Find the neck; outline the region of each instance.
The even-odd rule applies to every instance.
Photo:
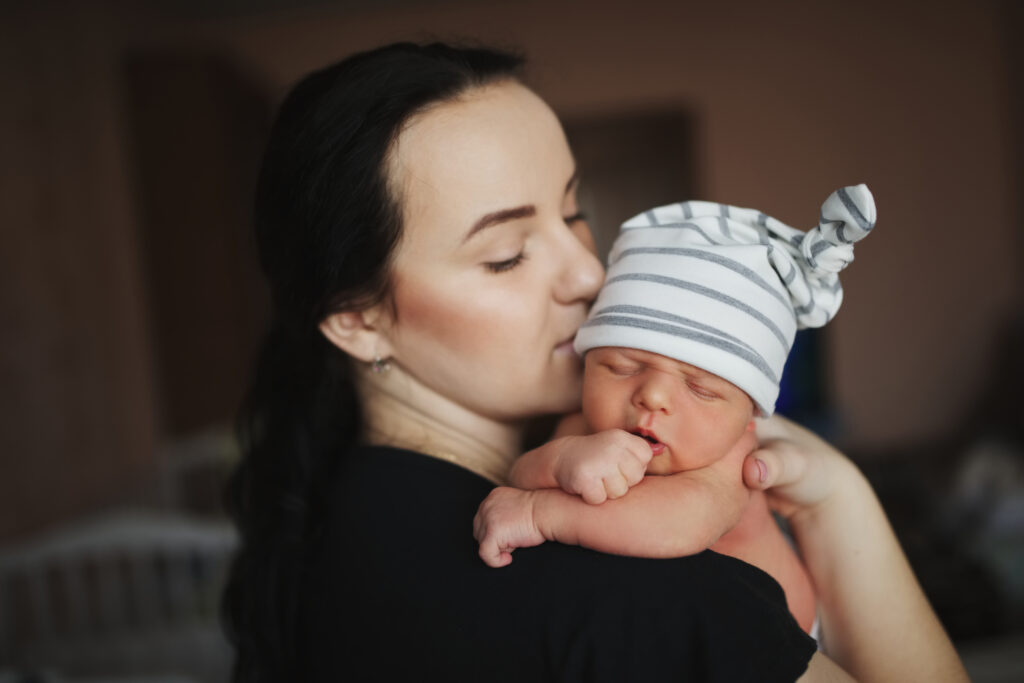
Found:
[[[391,368],[380,375],[365,370],[359,375],[358,386],[362,401],[367,443],[405,448],[457,464],[499,485],[506,484],[508,471],[522,449],[524,425],[501,422],[477,414],[426,387],[393,362]]]

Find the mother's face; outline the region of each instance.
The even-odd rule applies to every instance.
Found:
[[[516,82],[505,82],[470,91],[460,99],[431,108],[413,119],[396,140],[388,171],[402,208],[404,231],[393,262],[393,291],[397,317],[386,333],[391,358],[426,386],[482,416],[505,420],[578,409],[582,367],[570,343],[603,279],[603,270],[593,252],[593,240],[577,206],[575,164],[556,116],[534,93]]]

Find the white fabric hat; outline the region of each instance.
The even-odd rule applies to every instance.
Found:
[[[865,184],[837,189],[822,205],[818,226],[804,233],[758,211],[696,200],[654,208],[625,222],[610,254],[607,277],[588,318],[575,337],[575,350],[581,355],[594,348],[612,346],[642,349],[688,363],[724,378],[745,391],[766,416],[773,413],[783,368],[798,328],[821,327],[835,317],[843,296],[837,273],[853,260],[853,244],[867,235],[877,219],[873,197]]]

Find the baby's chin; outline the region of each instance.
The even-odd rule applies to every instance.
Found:
[[[648,465],[646,472],[647,475],[663,476],[676,473],[682,470],[678,467],[667,457],[668,453],[663,454],[652,458]]]
[[[692,453],[680,453],[673,451],[669,446],[661,453],[653,457],[647,467],[646,474],[660,476],[675,474],[679,472],[699,469],[710,465],[720,459],[721,455],[698,454]]]

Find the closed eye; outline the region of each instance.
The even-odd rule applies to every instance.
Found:
[[[697,396],[706,400],[712,400],[720,398],[719,395],[697,384],[692,383],[688,383],[688,388]]]
[[[564,222],[568,225],[572,225],[578,222],[585,221],[587,217],[581,210],[575,214],[563,218]]]
[[[632,366],[606,364],[603,366],[613,374],[621,376],[629,376],[634,374],[637,372],[637,368]]]
[[[520,252],[515,256],[504,261],[484,263],[485,267],[492,273],[501,273],[509,271],[515,268],[525,260],[526,256],[524,252]]]

